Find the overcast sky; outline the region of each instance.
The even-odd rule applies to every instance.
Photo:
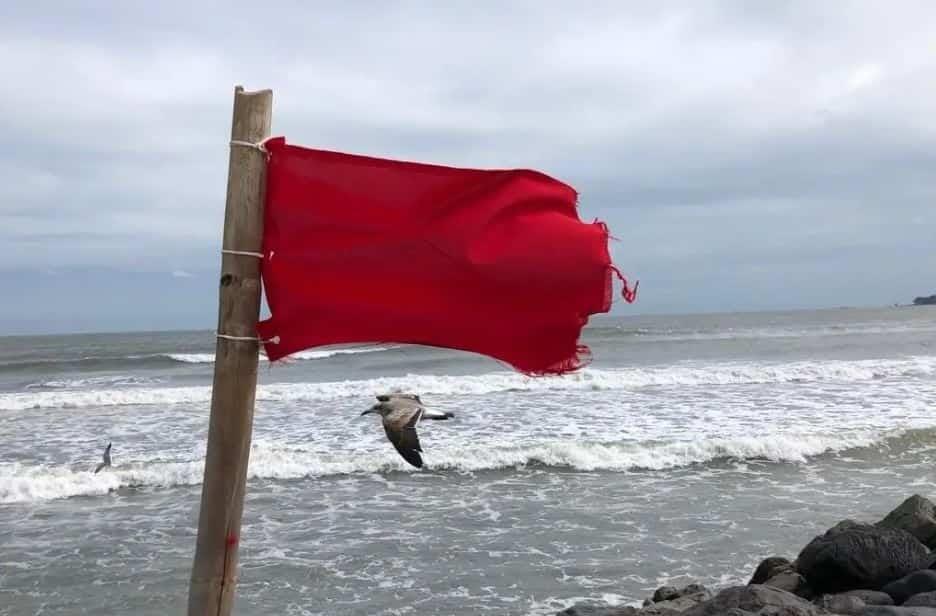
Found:
[[[582,218],[602,217],[621,240],[612,249],[621,270],[642,281],[639,303],[615,307],[622,314],[891,304],[936,291],[936,9],[932,2],[581,2],[267,2],[50,2],[16,0],[0,3],[0,242],[1,332],[213,327],[233,86],[274,89],[273,133],[307,146],[465,166],[538,168],[578,188]]]

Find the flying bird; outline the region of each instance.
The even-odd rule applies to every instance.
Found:
[[[112,443],[108,443],[104,451],[103,456],[103,460],[96,468],[94,472],[96,474],[100,472],[103,468],[111,466],[111,459],[110,454]]]
[[[416,426],[421,419],[444,420],[454,417],[454,413],[431,411],[424,407],[419,396],[414,394],[395,393],[376,396],[378,403],[361,414],[362,416],[372,413],[378,414],[382,417],[382,421],[387,437],[402,457],[410,464],[418,468],[422,468],[423,462],[420,454],[422,451],[416,430]]]

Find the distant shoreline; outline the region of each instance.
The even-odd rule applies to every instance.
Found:
[[[750,315],[791,314],[810,312],[833,312],[847,310],[865,311],[884,310],[899,308],[916,308],[920,305],[895,303],[886,305],[831,306],[810,308],[752,309],[747,310],[725,311],[674,312],[664,311],[641,313],[605,313],[592,315],[586,328],[598,326],[605,320],[660,318],[706,317]],[[71,336],[112,336],[135,335],[154,335],[171,333],[198,334],[214,334],[215,326],[199,327],[120,329],[108,330],[81,329],[74,331],[48,330],[50,331],[32,330],[16,331],[9,333],[0,333],[0,339],[33,338]]]

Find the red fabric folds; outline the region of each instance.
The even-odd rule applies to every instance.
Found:
[[[580,368],[588,353],[577,341],[589,315],[610,310],[613,268],[607,247],[608,231],[602,223],[584,224],[577,215],[575,189],[541,173],[527,170],[476,170],[397,161],[302,148],[278,138],[267,142],[268,162],[262,276],[271,316],[257,327],[270,361],[312,347],[337,344],[383,342],[410,343],[464,350],[496,358],[527,374],[560,374]]]

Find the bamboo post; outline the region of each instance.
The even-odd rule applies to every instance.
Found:
[[[237,577],[238,548],[251,437],[258,365],[259,344],[252,341],[219,338],[217,342],[206,457],[195,554],[191,577],[188,607],[188,616],[229,616],[233,607]],[[223,249],[261,252],[266,159],[262,151],[242,145],[231,145],[223,237]],[[222,254],[219,302],[218,333],[247,338],[255,338],[261,300],[260,259],[247,255]],[[258,143],[270,135],[273,95],[270,90],[247,92],[239,85],[235,89],[231,141]]]

